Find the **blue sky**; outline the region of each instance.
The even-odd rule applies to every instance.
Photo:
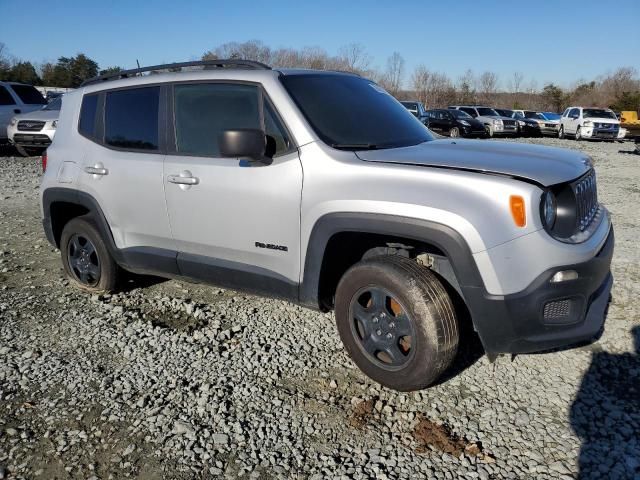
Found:
[[[320,46],[335,55],[341,45],[356,42],[364,45],[378,66],[383,67],[387,57],[396,50],[406,59],[405,82],[414,66],[422,63],[455,79],[469,67],[476,73],[488,70],[498,73],[502,86],[515,70],[525,74],[525,84],[534,78],[538,88],[550,80],[565,86],[579,79],[590,79],[621,66],[640,66],[640,0],[523,0],[487,2],[466,0],[430,2],[426,1],[382,2],[353,0],[331,1],[182,1],[178,0],[134,1],[117,0],[41,2],[39,7],[12,0],[0,0],[0,39],[14,56],[37,62],[49,61],[83,52],[98,62],[102,68],[109,66],[135,67],[136,58],[143,65],[197,59],[205,51],[225,42],[258,39],[273,47]]]

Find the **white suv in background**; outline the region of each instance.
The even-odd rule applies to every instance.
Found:
[[[560,120],[560,124],[558,132],[558,138],[564,138],[567,136],[573,136],[576,140],[587,139],[599,139],[613,141],[617,139],[620,127],[620,123],[613,111],[609,109],[597,108],[575,107],[569,107],[564,111]]]
[[[12,118],[17,114],[25,113],[41,109],[47,102],[40,92],[34,86],[13,82],[0,82],[0,145],[8,142],[7,135],[7,128]]]

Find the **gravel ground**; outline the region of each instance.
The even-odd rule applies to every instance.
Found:
[[[0,157],[0,478],[150,479],[155,478],[439,478],[519,479],[640,478],[640,310],[636,301],[640,294],[640,183],[639,156],[622,153],[633,149],[629,144],[578,143],[570,140],[537,139],[530,142],[583,149],[593,157],[598,172],[600,197],[613,213],[617,242],[613,265],[615,284],[604,335],[595,345],[545,354],[501,357],[493,364],[473,350],[462,357],[447,380],[429,389],[407,395],[385,389],[362,376],[343,351],[331,317],[281,302],[183,282],[132,278],[123,292],[110,296],[92,296],[71,288],[63,276],[59,255],[43,238],[38,205],[39,161],[33,158]]]

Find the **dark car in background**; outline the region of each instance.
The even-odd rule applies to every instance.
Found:
[[[462,110],[438,109],[433,109],[425,112],[428,118],[428,127],[433,131],[440,134],[452,137],[486,137],[486,131],[483,124]]]
[[[401,104],[406,108],[424,124],[428,126],[428,121],[426,113],[426,109],[422,103],[418,101],[401,101]]]
[[[518,126],[518,135],[526,137],[537,137],[542,135],[539,123],[535,120],[519,116],[514,110],[506,109],[502,109],[494,108],[494,110],[500,114],[500,115],[516,119]]]

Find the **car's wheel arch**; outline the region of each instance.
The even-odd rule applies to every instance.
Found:
[[[451,227],[434,221],[384,214],[343,212],[327,214],[318,219],[311,231],[307,245],[303,266],[303,273],[299,291],[299,300],[301,304],[314,308],[327,309],[321,294],[321,279],[323,268],[330,260],[327,256],[327,248],[334,236],[350,232],[386,236],[406,239],[431,245],[441,252],[449,261],[459,287],[484,288],[481,276],[468,245],[463,236]]]

